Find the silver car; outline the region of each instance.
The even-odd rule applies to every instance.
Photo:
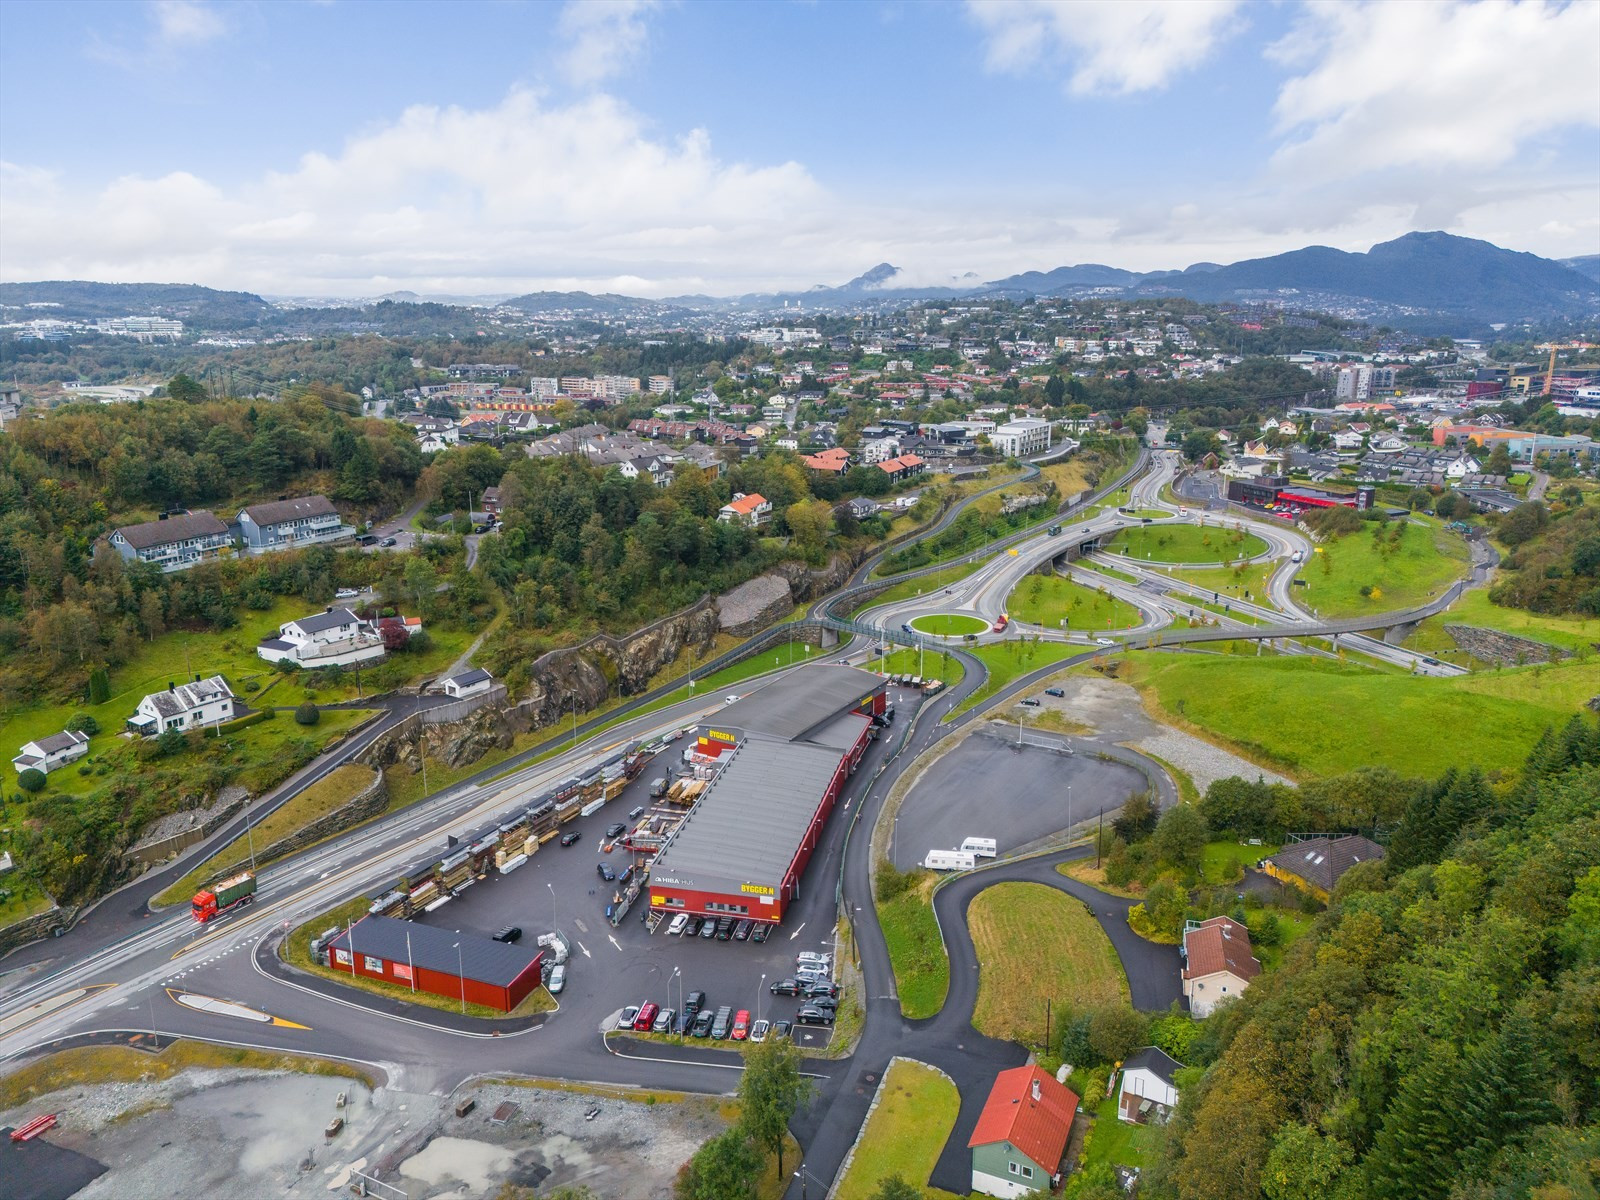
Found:
[[[546,989],[552,994],[558,994],[564,989],[566,968],[565,964],[557,964],[552,968]]]

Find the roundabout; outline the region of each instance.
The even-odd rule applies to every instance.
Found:
[[[910,628],[916,632],[932,636],[947,637],[958,637],[989,632],[989,624],[980,618],[968,615],[949,613],[939,613],[919,616],[909,622]]]

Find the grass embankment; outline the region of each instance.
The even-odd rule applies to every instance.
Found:
[[[884,1177],[897,1174],[923,1196],[938,1200],[954,1200],[952,1194],[926,1186],[959,1113],[960,1097],[955,1085],[942,1073],[923,1064],[902,1059],[892,1062],[880,1085],[878,1105],[866,1123],[847,1170],[834,1194],[840,1200],[870,1200]]]
[[[153,899],[157,907],[187,902],[204,885],[220,877],[224,870],[249,861],[252,842],[255,848],[264,850],[278,840],[289,836],[348,802],[377,777],[376,773],[365,765],[348,764],[338,768],[253,825],[253,831],[242,835],[197,866]],[[255,860],[260,867],[273,860],[262,857]]]
[[[1093,859],[1085,857],[1058,864],[1055,869],[1057,873],[1112,895],[1127,899],[1140,899],[1143,895],[1143,886],[1135,882],[1132,887],[1121,887],[1109,884],[1106,880],[1104,866],[1096,866]]]
[[[297,969],[377,995],[442,1011],[462,1013],[462,1001],[359,975],[318,965],[311,960],[309,948],[311,939],[330,928],[345,928],[347,923],[355,923],[353,937],[355,953],[361,952],[359,920],[368,914],[369,899],[358,897],[314,917],[293,930],[283,944],[280,953],[285,962]],[[464,1005],[465,1016],[497,1020],[527,1016],[554,1009],[557,1003],[543,986],[537,988],[515,1009],[508,1013],[470,1002]]]
[[[880,659],[873,659],[863,665],[863,669],[887,674],[939,679],[949,686],[956,684],[964,677],[964,666],[948,652],[901,648]]]
[[[1236,883],[1242,879],[1245,868],[1254,866],[1263,858],[1278,852],[1281,846],[1277,844],[1249,845],[1226,841],[1217,841],[1206,844],[1203,852],[1201,866],[1201,878],[1204,883],[1215,886]]]
[[[974,1028],[988,1036],[1032,1044],[1044,1035],[1044,999],[1071,1006],[1076,1011],[1130,1002],[1128,986],[1120,961],[1106,935],[1081,901],[1047,885],[1034,883],[1002,883],[982,891],[969,906],[968,923],[980,968],[979,994],[973,1018]]]
[[[890,955],[902,1012],[907,1018],[918,1019],[934,1016],[942,1007],[949,985],[949,964],[932,907],[932,893],[938,879],[930,872],[920,872],[913,886],[891,900],[877,902],[878,917]]]
[[[895,584],[864,602],[855,612],[859,613],[869,608],[934,592],[951,585],[970,575],[982,565],[981,560],[952,566]]]
[[[934,636],[953,637],[984,632],[989,628],[988,623],[977,617],[959,614],[934,614],[916,618],[910,623],[914,631]]]
[[[1494,629],[1574,652],[1589,652],[1600,643],[1600,618],[1538,614],[1523,609],[1502,607],[1491,603],[1486,589],[1474,589],[1467,592],[1445,613],[1422,622],[1404,646],[1441,658],[1465,663],[1467,658],[1444,628],[1447,623]]]
[[[947,719],[951,719],[983,703],[1010,684],[1017,677],[1084,652],[1083,647],[1056,642],[1034,641],[1018,638],[970,648],[971,652],[984,663],[988,673],[986,682],[962,703]]]
[[[0,1080],[0,1110],[17,1107],[54,1091],[110,1083],[162,1081],[190,1068],[247,1068],[268,1071],[296,1071],[304,1074],[345,1077],[358,1080],[370,1088],[379,1086],[375,1075],[352,1064],[306,1055],[279,1053],[178,1040],[156,1054],[124,1046],[97,1046],[68,1049],[18,1068]]]
[[[1270,607],[1269,590],[1270,578],[1279,566],[1279,561],[1265,563],[1244,563],[1231,568],[1221,567],[1187,571],[1173,575],[1175,579],[1214,592],[1222,601],[1243,600]],[[1299,594],[1306,589],[1294,589]]]
[[[1018,584],[1007,600],[1009,614],[1013,619],[1050,628],[1067,628],[1082,631],[1128,628],[1139,624],[1141,617],[1137,607],[1102,591],[1059,576],[1031,575]]]
[[[1324,777],[1368,765],[1387,766],[1406,775],[1436,776],[1449,766],[1510,770],[1518,766],[1546,727],[1562,725],[1600,690],[1600,663],[1572,663],[1501,670],[1451,678],[1391,674],[1322,660],[1295,657],[1227,658],[1134,654],[1121,677],[1139,687],[1153,715],[1291,775]],[[1452,731],[1448,738],[1430,734],[1440,729]]]
[[[1465,539],[1437,523],[1421,517],[1401,522],[1388,522],[1317,545],[1298,575],[1307,586],[1295,589],[1297,603],[1324,617],[1350,617],[1394,611],[1422,604],[1467,572],[1470,559]]]
[[[1270,547],[1263,539],[1247,532],[1214,525],[1201,526],[1173,524],[1158,526],[1143,526],[1127,529],[1115,536],[1107,545],[1108,552],[1115,555],[1125,554],[1130,560],[1158,563],[1221,563],[1236,562],[1267,553]]]

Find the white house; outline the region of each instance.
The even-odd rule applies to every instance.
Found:
[[[758,526],[764,524],[770,516],[772,509],[771,503],[758,493],[752,494],[736,493],[729,504],[722,506],[718,515],[718,521],[724,523],[740,523]]]
[[[1252,956],[1248,929],[1224,915],[1201,922],[1189,922],[1183,937],[1182,954],[1185,964],[1181,972],[1183,994],[1188,1001],[1191,1015],[1196,1018],[1206,1018],[1219,1005],[1242,994],[1261,970],[1261,963]]]
[[[1362,434],[1353,430],[1346,430],[1333,434],[1332,439],[1333,445],[1340,450],[1358,450],[1362,447],[1364,439]]]
[[[1124,1062],[1118,1096],[1118,1118],[1125,1122],[1143,1124],[1151,1120],[1164,1124],[1178,1103],[1179,1095],[1174,1081],[1176,1072],[1184,1066],[1156,1047],[1145,1047],[1132,1055]]]
[[[168,690],[147,695],[141,701],[134,716],[126,722],[133,732],[146,736],[155,736],[173,728],[182,730],[210,725],[231,719],[235,713],[235,698],[225,679],[220,674],[206,679],[174,686],[169,684]]]
[[[891,436],[862,441],[860,449],[861,461],[868,465],[879,463],[895,457],[899,454],[900,444],[898,438]]]
[[[493,676],[487,671],[482,669],[473,669],[456,676],[445,679],[440,686],[444,693],[455,698],[463,698],[487,692],[494,686]]]
[[[989,434],[990,444],[1007,457],[1019,457],[1046,449],[1051,445],[1052,427],[1049,421],[1037,418],[1020,418],[998,426]]]
[[[269,662],[292,662],[309,669],[338,665],[347,666],[382,658],[385,652],[382,640],[369,624],[346,608],[330,608],[325,611],[282,624],[276,637],[264,639],[257,647],[258,656]]]
[[[25,743],[11,762],[18,774],[32,768],[46,774],[87,754],[89,746],[89,737],[80,732],[69,730]]]

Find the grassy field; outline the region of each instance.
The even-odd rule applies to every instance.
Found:
[[[205,884],[221,876],[224,869],[248,860],[252,838],[256,849],[263,850],[278,840],[292,834],[351,800],[375,778],[375,772],[367,766],[348,764],[338,768],[256,823],[250,833],[241,836],[200,864],[153,899],[157,906],[185,903]],[[264,865],[271,859],[259,858],[256,865]]]
[[[948,989],[949,965],[931,905],[931,894],[937,879],[930,873],[915,886],[891,901],[877,903],[878,915],[891,959],[903,1014],[909,1018],[920,1019],[934,1015],[941,1009]]]
[[[1152,526],[1126,529],[1111,540],[1107,548],[1109,553],[1119,555],[1125,553],[1130,559],[1155,563],[1225,563],[1254,557],[1267,552],[1270,548],[1263,539],[1243,531],[1214,526],[1172,525]]]
[[[1137,608],[1104,592],[1059,576],[1030,575],[1017,585],[1007,600],[1009,614],[1016,620],[1052,628],[1099,630],[1128,628],[1139,624],[1141,618]]]
[[[1019,638],[972,648],[971,652],[984,663],[988,671],[987,681],[950,714],[950,719],[982,703],[1022,675],[1083,652],[1083,648],[1056,642],[1032,642]]]
[[[1387,612],[1420,604],[1466,573],[1470,559],[1464,539],[1435,522],[1420,518],[1372,528],[1383,532],[1384,541],[1381,546],[1366,529],[1317,546],[1299,574],[1307,586],[1295,589],[1297,602],[1324,617],[1348,617]],[[1386,539],[1398,531],[1398,541],[1391,543]]]
[[[949,687],[964,678],[964,666],[947,651],[937,651],[902,648],[894,651],[880,659],[874,659],[863,665],[863,669],[894,675],[909,675],[942,680]]]
[[[956,637],[971,633],[982,633],[988,629],[988,623],[977,617],[959,614],[933,614],[914,619],[910,624],[918,632],[935,636]]]
[[[899,601],[939,590],[967,577],[982,565],[980,560],[944,568],[894,585],[866,601],[857,612],[877,605]]]
[[[1223,600],[1240,599],[1267,604],[1269,579],[1279,563],[1246,563],[1233,568],[1221,567],[1187,571],[1174,575],[1177,579],[1214,592]]]
[[[980,968],[980,989],[973,1020],[974,1027],[988,1036],[1031,1044],[1043,1038],[1045,999],[1072,1006],[1076,1010],[1129,1002],[1128,986],[1121,964],[1108,938],[1082,902],[1048,885],[1033,883],[1002,883],[982,891],[969,907],[968,922]]]
[[[1400,675],[1302,657],[1218,658],[1134,654],[1123,677],[1141,688],[1166,720],[1234,747],[1246,756],[1297,776],[1325,776],[1367,765],[1388,766],[1407,775],[1436,775],[1449,766],[1479,765],[1490,771],[1516,768],[1547,725],[1560,726],[1600,689],[1600,662],[1501,670],[1453,678]],[[1449,738],[1431,735],[1437,730],[1450,730]]]
[[[1117,1097],[1113,1094],[1110,1098],[1084,1097],[1084,1105],[1093,1109],[1094,1121],[1089,1134],[1080,1170],[1085,1171],[1100,1164],[1143,1167],[1153,1142],[1161,1136],[1155,1128],[1120,1121],[1117,1115]]]
[[[1206,844],[1203,853],[1201,867],[1202,882],[1211,885],[1220,885],[1238,882],[1242,878],[1244,867],[1253,867],[1262,858],[1275,853],[1281,848],[1278,844],[1244,845],[1234,841],[1217,841]]]
[[[953,1200],[952,1194],[925,1186],[954,1125],[960,1110],[960,1095],[951,1080],[939,1071],[919,1063],[899,1059],[891,1064],[880,1086],[878,1106],[867,1121],[847,1170],[834,1194],[840,1200],[869,1200],[885,1176],[897,1174],[929,1200]]]
[[[1502,607],[1491,603],[1486,589],[1473,589],[1461,597],[1445,614],[1427,619],[1404,645],[1437,656],[1444,652],[1456,654],[1454,641],[1444,630],[1445,624],[1462,624],[1499,630],[1572,651],[1589,650],[1600,643],[1600,618],[1543,615],[1520,609]]]
[[[356,1065],[311,1056],[229,1047],[179,1040],[155,1054],[125,1046],[81,1047],[62,1051],[17,1069],[0,1080],[0,1109],[10,1109],[59,1090],[103,1083],[156,1081],[165,1079],[191,1068],[244,1068],[352,1078],[376,1088],[378,1080]]]

